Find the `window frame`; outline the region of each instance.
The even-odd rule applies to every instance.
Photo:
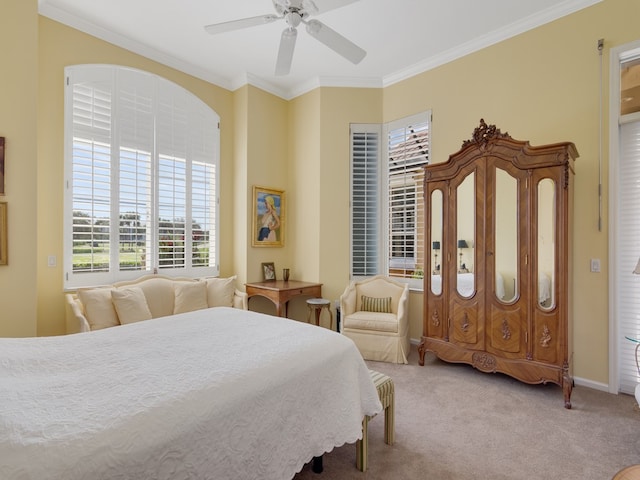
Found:
[[[629,222],[629,216],[623,219],[622,210],[631,211],[638,202],[637,196],[630,195],[632,189],[625,189],[623,184],[633,180],[632,172],[625,170],[622,162],[625,148],[622,128],[629,128],[631,124],[640,122],[640,112],[621,114],[621,79],[622,65],[631,60],[640,59],[640,39],[630,43],[613,48],[610,52],[610,78],[615,80],[610,82],[609,113],[609,191],[615,193],[609,196],[609,253],[610,264],[609,287],[609,377],[608,392],[616,394],[621,392],[632,394],[640,375],[637,370],[635,360],[635,343],[625,337],[637,337],[640,330],[640,323],[634,320],[637,315],[638,285],[640,276],[632,274],[638,258],[637,243],[633,235],[629,236],[628,232],[639,227],[637,222]]]
[[[117,65],[84,64],[65,67],[64,200],[63,257],[65,290],[129,280],[151,273],[161,273],[168,276],[203,277],[219,275],[219,213],[220,145],[219,116],[213,109],[185,88],[153,73]],[[91,230],[100,222],[108,223],[108,238],[101,247],[108,258],[108,268],[101,270],[91,263],[86,271],[74,270],[74,243],[79,231],[74,229],[74,215],[85,210],[76,206],[82,191],[78,168],[84,165],[73,150],[82,140],[93,146],[98,142],[107,146],[108,152],[103,163],[107,169],[102,186],[105,192],[103,215],[89,214]],[[169,207],[180,207],[182,215],[168,218],[174,231],[180,225],[181,241],[170,253],[173,265],[162,264],[161,255],[162,201],[167,202]],[[73,87],[83,87],[92,92],[108,92],[103,104],[88,112],[77,111],[82,104]],[[131,268],[121,262],[127,237],[131,248],[131,234],[143,246],[134,248],[135,267]],[[160,185],[162,162],[183,166],[183,175],[167,177],[167,183]],[[125,214],[140,215],[134,220],[136,232],[123,233]],[[146,166],[148,170],[138,184],[138,177],[126,169],[127,159],[134,168]],[[86,195],[88,209],[95,203],[96,196],[92,191]],[[86,159],[86,165],[94,166],[96,158],[93,149]],[[162,193],[162,187],[178,191],[174,198]],[[95,175],[92,169],[85,177],[87,184],[95,181]],[[204,248],[204,257],[196,256],[196,243]],[[144,190],[149,197],[139,201],[137,195]],[[88,246],[91,255],[95,255],[95,243]],[[133,100],[124,97],[133,91]],[[92,108],[98,101],[93,99],[89,103]],[[138,249],[142,252],[143,259],[138,258]],[[149,157],[148,166],[142,159]],[[194,233],[206,230],[206,234]]]
[[[427,159],[425,165],[429,163],[431,144],[431,110],[426,111],[384,124],[350,124],[350,278],[355,280],[379,274],[388,275],[399,281],[409,283],[411,290],[423,290],[424,260],[424,239],[425,228],[422,204],[422,180],[402,167],[395,177],[391,172],[390,161],[390,135],[400,129],[406,129],[413,125],[426,123],[426,135]],[[372,215],[377,215],[379,228],[370,255],[377,257],[368,263],[372,268],[364,270],[354,265],[368,262],[360,260],[361,256],[367,257],[367,253],[356,252],[357,245],[354,235],[363,236],[363,223],[375,223],[375,220],[362,220],[364,213],[355,210],[368,201],[376,201],[375,209],[371,208]],[[391,192],[395,189],[413,190],[410,195],[406,193],[398,199],[406,204],[409,195],[413,197],[413,214],[407,217],[405,208],[398,225],[394,220],[394,207],[391,203],[396,197]],[[361,181],[363,165],[367,162],[375,162],[377,178],[375,191],[363,193],[360,186],[355,183]],[[401,242],[400,249],[408,249],[411,243],[414,254],[413,267],[407,269],[406,256],[400,255],[395,270],[393,251],[395,247],[394,237],[407,235],[409,230],[413,231]],[[355,138],[366,134],[377,135],[377,151],[362,153],[362,145],[358,151]],[[411,277],[407,270],[415,272]],[[354,171],[356,167],[360,168],[359,172]]]

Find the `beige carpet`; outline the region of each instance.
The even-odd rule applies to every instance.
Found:
[[[414,346],[407,366],[367,361],[369,367],[391,376],[395,382],[396,408],[396,443],[392,446],[385,445],[383,435],[384,420],[381,415],[370,421],[369,440],[369,468],[365,474],[355,469],[355,444],[344,445],[324,455],[324,473],[314,474],[308,464],[294,480],[403,479],[524,479],[551,479],[602,480],[611,479],[617,471],[630,464],[640,463],[640,413],[632,396],[611,394],[579,386],[573,389],[571,410],[564,409],[562,391],[557,385],[527,385],[500,374],[483,374],[469,366],[444,363],[427,353],[424,368],[417,365],[418,356]]]

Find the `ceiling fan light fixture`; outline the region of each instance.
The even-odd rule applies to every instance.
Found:
[[[298,27],[302,20],[302,16],[296,11],[290,11],[285,14],[285,18],[286,22],[291,28],[295,28]]]

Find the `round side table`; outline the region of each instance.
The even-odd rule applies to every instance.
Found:
[[[625,468],[616,473],[612,480],[636,480],[640,479],[640,465],[633,465]]]
[[[333,320],[333,316],[330,307],[331,302],[327,299],[319,298],[311,298],[306,301],[308,309],[307,323],[310,323],[311,316],[314,314],[315,320],[315,325],[318,326],[320,325],[320,317],[323,309],[326,309],[329,315],[330,321],[330,328],[332,331]]]

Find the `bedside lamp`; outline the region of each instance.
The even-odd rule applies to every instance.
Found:
[[[463,254],[461,250],[469,247],[466,241],[466,240],[461,239],[463,240],[458,239],[457,246],[460,251],[459,254],[460,259],[459,262],[459,267],[462,271],[462,256]]]
[[[638,262],[635,268],[632,273],[635,274],[640,274],[640,257],[638,261]]]
[[[438,256],[438,252],[440,249],[440,241],[433,241],[432,244],[432,248],[435,252],[434,257],[435,255],[434,268],[434,273],[436,273],[439,269],[438,263],[437,260]]]

